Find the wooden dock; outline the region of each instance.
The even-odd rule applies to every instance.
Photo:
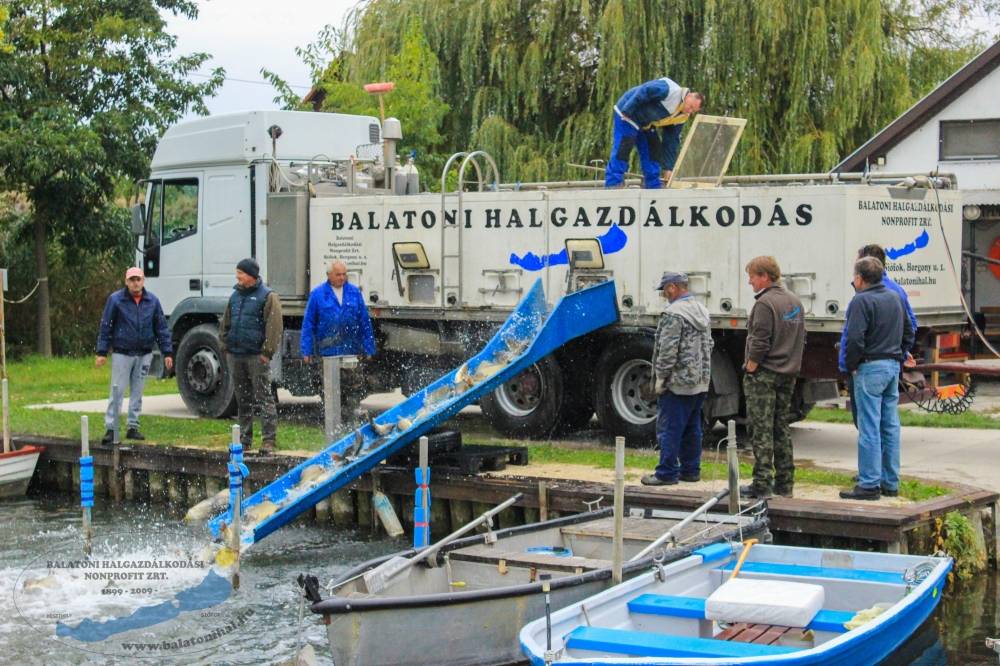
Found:
[[[894,506],[775,497],[767,503],[771,527],[777,543],[831,547],[871,548],[879,551],[929,553],[935,548],[935,537],[940,531],[939,518],[952,511],[962,512],[983,535],[989,559],[997,566],[999,493],[965,486],[953,486],[953,494],[916,503]],[[449,523],[457,523],[477,505],[496,505],[518,492],[525,494],[518,506],[500,515],[503,526],[537,520],[540,513],[550,517],[584,511],[601,497],[605,508],[612,503],[612,484],[546,479],[543,492],[536,477],[465,475],[438,468],[432,478],[434,534],[449,532]],[[124,485],[124,498],[192,504],[221,487],[227,473],[227,452],[181,447],[136,445],[120,446],[118,475],[110,473],[114,458],[112,446],[91,444],[97,476],[109,498],[116,483]],[[371,525],[370,494],[374,486],[394,499],[402,522],[412,528],[412,509],[415,484],[412,469],[382,465],[337,494],[340,518],[334,517],[335,524]],[[38,487],[72,492],[78,485],[77,466],[80,442],[66,439],[16,435],[15,446],[30,444],[45,446],[33,483]],[[626,489],[626,503],[633,506],[692,510],[704,502],[709,494],[672,487],[668,490],[629,485]],[[250,488],[259,488],[303,461],[301,457],[278,456],[249,456]]]

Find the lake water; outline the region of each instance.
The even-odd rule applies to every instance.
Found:
[[[0,653],[4,664],[83,664],[134,663],[137,649],[156,659],[140,663],[229,664],[272,664],[291,659],[301,644],[311,643],[322,663],[332,663],[322,625],[306,610],[300,623],[300,596],[295,580],[300,573],[314,574],[324,583],[358,562],[408,546],[407,542],[368,538],[367,533],[336,531],[303,524],[285,528],[252,548],[242,561],[240,591],[232,593],[226,588],[212,587],[211,567],[196,566],[208,541],[205,533],[183,523],[164,506],[98,504],[94,510],[94,558],[83,559],[78,500],[65,495],[2,502],[3,527],[0,531]],[[999,636],[998,575],[993,572],[974,581],[950,586],[935,615],[888,664],[997,665],[999,657],[983,643],[986,636]],[[145,618],[152,609],[162,617]]]

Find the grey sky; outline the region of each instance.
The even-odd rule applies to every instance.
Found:
[[[207,99],[206,103],[212,115],[241,110],[278,108],[272,101],[276,91],[269,85],[265,84],[259,70],[264,67],[276,72],[291,84],[304,87],[294,89],[304,95],[310,82],[308,69],[295,54],[294,49],[312,42],[326,24],[340,25],[347,12],[358,0],[287,0],[281,3],[270,0],[203,0],[199,5],[199,17],[194,21],[167,15],[167,30],[178,37],[176,53],[185,54],[200,51],[210,53],[214,57],[200,71],[207,73],[216,66],[225,67],[227,80],[214,98]]]

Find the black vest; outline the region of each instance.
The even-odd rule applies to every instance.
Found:
[[[229,300],[230,324],[226,339],[226,350],[236,355],[257,355],[261,353],[265,337],[265,328],[264,307],[271,290],[258,280],[257,286],[249,289],[235,288]]]

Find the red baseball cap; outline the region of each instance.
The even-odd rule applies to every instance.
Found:
[[[137,277],[144,278],[144,274],[141,268],[137,267],[131,267],[127,269],[125,276],[125,280],[129,279],[133,277]]]

